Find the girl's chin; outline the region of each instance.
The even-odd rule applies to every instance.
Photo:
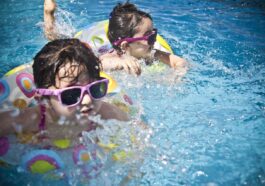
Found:
[[[83,118],[87,118],[92,115],[88,113],[80,113],[80,117]]]

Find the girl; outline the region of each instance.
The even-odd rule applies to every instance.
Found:
[[[100,65],[99,60],[88,46],[77,39],[62,39],[60,40],[55,40],[46,44],[34,58],[33,69],[34,80],[36,85],[36,98],[39,102],[40,106],[29,108],[22,110],[18,116],[14,117],[10,116],[11,112],[3,113],[0,114],[1,124],[0,136],[16,133],[33,133],[37,135],[41,135],[42,139],[44,134],[46,139],[74,139],[84,130],[89,131],[95,129],[98,125],[87,119],[90,116],[100,115],[102,119],[115,119],[123,121],[129,121],[128,116],[117,107],[101,100],[106,94],[108,86],[108,79],[101,78],[99,74],[100,70]],[[20,124],[22,130],[18,130],[17,124]],[[69,125],[59,125],[62,122]]]
[[[108,34],[108,38],[114,49],[109,52],[104,54],[99,57],[102,63],[103,71],[112,70],[124,70],[130,73],[139,75],[141,72],[141,68],[138,59],[145,59],[147,65],[151,65],[154,60],[160,61],[179,71],[180,75],[184,75],[187,70],[187,62],[183,59],[175,55],[158,50],[154,50],[153,47],[156,40],[157,29],[153,27],[152,17],[147,13],[137,9],[135,5],[128,2],[124,3],[125,4],[118,3],[110,14]],[[45,0],[44,7],[44,20],[46,37],[51,40],[59,36],[54,27],[54,13],[56,6],[54,0]]]
[[[71,178],[79,171],[85,176],[77,179],[88,183],[90,179],[96,177],[102,169],[111,166],[113,161],[119,161],[132,156],[128,154],[122,149],[120,150],[119,145],[111,141],[110,144],[103,144],[97,136],[96,128],[105,130],[103,127],[89,119],[90,116],[99,116],[104,120],[113,119],[121,121],[129,121],[129,116],[114,105],[103,101],[102,98],[106,95],[108,87],[108,79],[100,77],[100,61],[93,53],[87,44],[83,43],[77,39],[62,39],[52,41],[45,45],[37,54],[34,58],[33,67],[33,74],[36,87],[35,98],[39,101],[39,106],[26,108],[16,115],[10,111],[0,113],[1,122],[0,129],[0,161],[6,165],[18,165],[24,169],[29,170],[34,173],[47,173],[52,170],[67,167],[57,173],[52,171],[50,175],[60,178]],[[121,184],[128,182],[132,176],[127,176],[122,180]],[[128,138],[135,137],[133,141],[136,145],[136,137],[128,131]],[[119,131],[120,124],[115,128]],[[107,152],[110,152],[111,159],[109,158]],[[112,141],[112,134],[118,139],[112,132],[110,138]],[[86,130],[89,133],[81,133]],[[12,134],[16,134],[14,139]],[[61,149],[67,149],[65,152]]]
[[[156,40],[157,30],[153,26],[152,17],[147,13],[137,9],[135,5],[128,2],[123,4],[119,3],[115,6],[110,14],[109,23],[108,36],[109,40],[113,47],[114,51],[105,54],[100,57],[103,65],[103,69],[121,69],[120,63],[124,63],[125,60],[128,65],[128,61],[130,61],[132,65],[124,69],[130,72],[138,74],[139,72],[137,66],[134,62],[139,59],[143,58],[148,65],[152,63],[154,60],[158,60],[184,73],[186,72],[187,68],[187,62],[183,59],[175,55],[171,54],[158,50],[154,50],[153,47]]]

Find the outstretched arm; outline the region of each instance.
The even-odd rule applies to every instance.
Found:
[[[44,0],[44,31],[45,35],[48,40],[53,40],[58,39],[58,34],[56,33],[55,24],[54,25],[55,21],[54,13],[56,9],[56,4],[55,0]]]

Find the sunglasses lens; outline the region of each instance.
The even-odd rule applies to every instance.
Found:
[[[61,100],[64,105],[72,105],[78,102],[80,98],[81,94],[81,89],[79,88],[76,88],[72,89],[66,90],[61,93]]]
[[[98,83],[97,83],[91,86],[90,88],[90,92],[91,96],[95,99],[97,99],[101,98],[105,96],[107,92],[108,84],[105,82],[100,82]]]
[[[154,33],[153,34],[149,36],[148,40],[148,44],[151,45],[155,45],[153,44],[157,41],[156,40],[157,33],[156,32]]]

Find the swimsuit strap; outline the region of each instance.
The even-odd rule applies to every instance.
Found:
[[[46,118],[46,108],[42,103],[40,106],[40,112],[41,116],[39,124],[39,130],[40,132],[45,130],[46,126],[45,128]]]

